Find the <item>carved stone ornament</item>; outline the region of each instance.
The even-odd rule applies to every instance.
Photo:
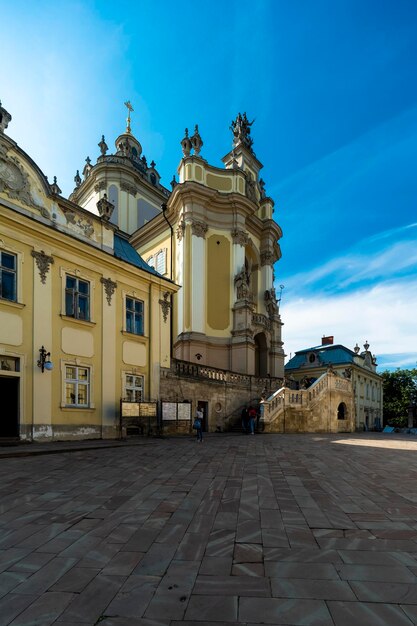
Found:
[[[111,303],[112,296],[114,292],[117,287],[117,283],[113,281],[109,278],[105,278],[101,277],[100,281],[103,285],[105,290],[107,302],[110,307]]]
[[[94,185],[94,191],[97,193],[102,190],[106,189],[106,183],[104,180],[99,182]]]
[[[50,213],[42,206],[36,204],[31,194],[29,180],[28,176],[16,158],[7,156],[7,150],[6,146],[0,144],[0,192],[5,192],[9,198],[19,200],[23,203],[38,210],[44,218],[48,218]]]
[[[35,259],[39,272],[42,284],[46,284],[46,275],[50,269],[50,265],[54,263],[53,257],[46,255],[43,250],[40,253],[33,250],[31,252],[31,256]]]
[[[237,244],[243,247],[247,245],[249,241],[249,237],[246,231],[238,229],[236,229],[231,232],[232,239],[234,244]]]
[[[192,234],[198,237],[202,237],[204,240],[207,230],[208,230],[208,226],[204,223],[196,220],[193,220],[191,224]]]
[[[251,152],[253,152],[252,146],[254,141],[250,135],[252,125],[254,120],[250,123],[245,112],[244,114],[238,113],[236,120],[232,121],[230,128],[233,133],[233,145],[236,146],[242,144]]]
[[[256,187],[255,182],[251,173],[247,171],[246,188],[246,194],[247,198],[253,202],[257,202],[256,191]]]
[[[72,224],[76,229],[80,230],[83,235],[89,238],[94,234],[94,228],[93,224],[91,220],[78,217],[76,213],[70,209],[62,208],[67,224]]]
[[[124,191],[135,197],[136,197],[137,193],[137,188],[133,185],[125,182],[121,182],[120,185],[121,192],[122,191]]]
[[[266,290],[264,295],[265,305],[267,311],[270,318],[271,318],[278,314],[278,306],[275,289],[273,287],[269,290]]]
[[[250,299],[250,275],[246,268],[242,267],[241,271],[237,273],[234,278],[234,282],[237,292],[237,299],[240,300],[246,299]]]
[[[109,201],[106,193],[96,204],[99,214],[102,219],[106,221],[110,220],[114,210],[114,204]]]
[[[184,221],[181,221],[178,225],[176,232],[177,236],[177,238],[180,242],[183,239],[185,231],[186,226]]]
[[[170,293],[166,292],[163,295],[163,300],[161,299],[160,298],[159,303],[161,306],[163,317],[164,322],[166,323],[171,306],[171,302],[169,300],[169,294]]]
[[[274,260],[274,256],[272,252],[270,251],[265,251],[260,254],[261,259],[261,266],[269,265],[273,265]]]

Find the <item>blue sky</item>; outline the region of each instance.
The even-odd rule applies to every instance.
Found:
[[[51,179],[55,174],[65,196],[71,192],[76,169],[82,169],[87,154],[94,162],[99,153],[97,145],[103,133],[109,146],[125,126],[125,99],[133,102],[132,128],[149,160],[154,159],[167,187],[178,165],[184,128],[198,123],[204,146],[201,155],[217,167],[231,146],[230,122],[240,110],[256,120],[252,131],[255,152],[264,165],[266,189],[276,202],[275,218],[283,228],[282,259],[275,267],[277,285],[284,284],[281,312],[284,323],[283,334],[287,355],[320,343],[322,335],[333,334],[336,342],[352,347],[368,340],[381,369],[417,366],[417,85],[414,62],[417,57],[417,2],[413,0],[264,0],[194,1],[148,0],[102,2],[0,0],[0,55],[3,60],[0,81],[0,98],[14,118],[7,131]]]

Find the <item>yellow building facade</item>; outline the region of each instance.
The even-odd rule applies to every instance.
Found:
[[[0,422],[0,437],[25,440],[49,440],[89,438],[113,438],[119,435],[120,402],[122,398],[155,401],[159,398],[160,368],[170,368],[171,324],[171,298],[178,288],[173,281],[146,264],[129,242],[129,237],[111,221],[115,207],[103,194],[93,213],[62,197],[56,181],[51,185],[37,166],[5,132],[11,117],[2,106],[0,112],[0,389],[4,399]]]

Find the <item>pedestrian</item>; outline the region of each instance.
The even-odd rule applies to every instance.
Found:
[[[252,406],[250,406],[248,411],[250,430],[250,432],[253,436],[255,433],[255,422],[257,415],[255,408]]]
[[[197,441],[202,442],[203,442],[202,428],[203,426],[203,417],[204,415],[202,410],[200,406],[198,406],[196,412],[196,416],[193,425],[193,427],[196,431],[196,437]]]
[[[249,421],[248,410],[246,406],[244,406],[241,413],[241,420],[243,434],[248,432]]]

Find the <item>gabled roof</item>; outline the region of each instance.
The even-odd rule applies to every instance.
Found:
[[[313,347],[296,352],[294,356],[285,366],[285,370],[290,370],[297,369],[303,366],[315,367],[344,364],[350,364],[354,363],[354,357],[357,356],[353,351],[341,345],[335,345],[322,345]],[[315,363],[309,363],[306,356],[311,353],[315,353],[317,360]]]
[[[114,256],[149,273],[167,280],[165,277],[160,274],[152,267],[147,264],[133,247],[126,239],[115,232],[114,237]]]

